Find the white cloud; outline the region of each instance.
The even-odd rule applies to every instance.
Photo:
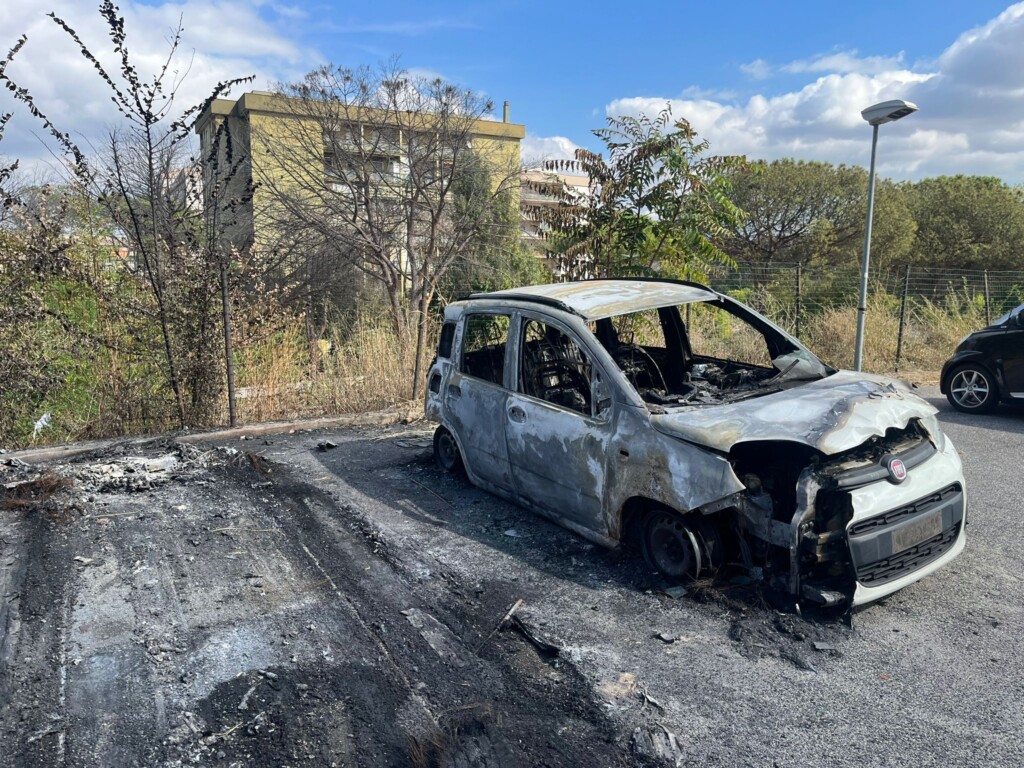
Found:
[[[792,61],[780,67],[780,71],[791,74],[828,72],[843,73],[879,74],[904,68],[904,56],[902,52],[893,57],[876,56],[860,58],[855,50],[849,51],[838,51],[828,54],[821,54],[808,59]]]
[[[681,96],[690,99],[712,99],[729,101],[737,98],[739,94],[736,91],[727,89],[705,89],[698,86],[690,86],[683,90]]]
[[[773,95],[754,94],[742,102],[686,90],[681,98],[637,97],[616,99],[606,106],[607,115],[655,113],[669,100],[675,116],[687,118],[702,136],[712,141],[712,152],[770,159],[788,156],[867,166],[870,150],[870,131],[859,112],[870,104],[898,97],[917,103],[921,111],[904,120],[881,128],[878,162],[880,172],[898,179],[957,173],[997,175],[1013,183],[1024,181],[1024,74],[1024,3],[1016,4],[985,25],[964,33],[932,62],[912,68],[903,65],[903,56],[858,58],[855,51],[838,52],[774,67],[759,59],[741,68],[751,76],[764,78],[783,70],[786,74],[825,73],[797,89]]]
[[[185,32],[172,69],[177,79],[183,78],[173,114],[206,98],[217,82],[254,74],[257,80],[243,86],[244,90],[266,88],[276,80],[296,78],[319,62],[318,55],[295,44],[277,29],[273,21],[294,17],[300,9],[284,4],[247,3],[242,0],[169,0],[158,5],[146,5],[138,0],[122,0],[120,7],[127,33],[127,48],[143,76],[150,77],[164,64],[174,30],[181,21]],[[120,121],[107,88],[89,62],[84,60],[73,41],[45,15],[51,10],[70,25],[114,77],[119,70],[104,21],[97,12],[97,4],[71,0],[32,0],[0,3],[0,50],[7,51],[23,32],[29,39],[6,73],[33,94],[38,104],[60,128],[85,145],[100,142],[109,128]],[[16,115],[8,125],[2,149],[6,155],[24,158],[30,166],[48,153],[32,134],[43,134],[41,127],[5,90],[0,93],[0,112],[12,111]]]
[[[561,136],[547,137],[539,137],[528,134],[521,143],[521,155],[523,164],[529,167],[537,167],[548,160],[574,159],[575,150],[580,148],[569,139]]]
[[[773,69],[769,63],[765,59],[758,58],[758,59],[740,66],[740,70],[755,80],[761,80],[766,79],[771,76]]]

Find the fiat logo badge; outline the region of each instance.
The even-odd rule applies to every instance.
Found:
[[[907,476],[907,470],[902,460],[898,458],[890,458],[887,462],[886,466],[891,482],[898,484],[903,482]]]

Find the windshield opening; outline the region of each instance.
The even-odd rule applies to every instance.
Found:
[[[998,318],[992,323],[993,327],[1006,324],[1011,318],[1024,311],[1024,303]]]
[[[640,396],[653,409],[730,402],[771,392],[798,382],[821,378],[834,372],[794,340],[757,315],[734,303],[716,300],[647,310],[610,317],[591,323],[591,329]]]

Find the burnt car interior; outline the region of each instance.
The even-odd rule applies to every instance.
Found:
[[[773,328],[723,302],[702,302],[691,305],[663,307],[599,319],[590,323],[590,329],[652,411],[674,407],[731,402],[776,391],[798,381],[824,376],[832,371],[816,361],[811,366],[799,364],[812,359]],[[528,318],[522,329],[519,391],[587,415],[592,412],[591,362],[571,337],[552,325]],[[467,316],[461,366],[462,372],[499,385],[503,384],[505,357],[511,318],[508,314],[474,313]]]
[[[592,398],[590,361],[575,342],[558,328],[530,318],[523,326],[523,342],[520,346],[521,356],[519,390],[523,393],[583,414],[590,415]]]
[[[461,372],[498,385],[503,385],[505,356],[511,317],[504,314],[477,313],[466,316],[465,337],[462,347]]]
[[[729,402],[774,391],[786,380],[795,381],[797,376],[792,374],[799,360],[780,360],[781,368],[772,364],[778,357],[799,351],[795,346],[768,326],[760,327],[755,317],[743,317],[731,311],[728,305],[706,302],[683,307],[670,306],[600,319],[591,324],[592,331],[643,399],[653,408]],[[690,318],[689,330],[683,316]]]

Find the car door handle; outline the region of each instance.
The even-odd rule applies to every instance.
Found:
[[[456,398],[461,397],[462,393],[461,388],[457,385],[450,385],[447,390],[449,396]]]
[[[526,420],[526,414],[525,410],[518,406],[513,406],[508,409],[508,416],[511,421],[518,423],[524,423]]]

